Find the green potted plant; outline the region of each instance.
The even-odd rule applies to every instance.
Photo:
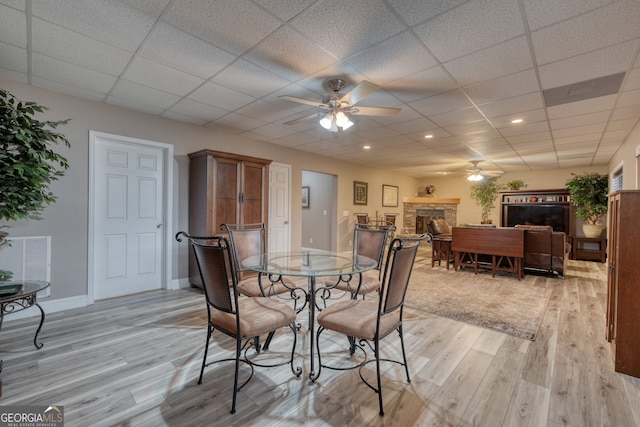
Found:
[[[494,203],[502,186],[497,181],[497,177],[484,177],[484,179],[471,185],[471,197],[476,200],[477,204],[482,207],[482,223],[487,224],[491,223],[489,216],[491,212],[495,207]]]
[[[608,179],[607,175],[596,173],[584,173],[579,175],[571,173],[573,177],[566,181],[566,186],[570,194],[572,204],[576,207],[575,213],[577,217],[586,222],[583,225],[583,232],[586,237],[599,237],[604,229],[602,225],[602,219],[608,208]]]
[[[0,89],[0,221],[12,221],[24,219],[40,219],[40,215],[46,206],[54,202],[56,198],[49,190],[49,185],[63,175],[69,166],[66,158],[54,151],[53,147],[61,143],[69,147],[69,143],[64,135],[53,130],[60,125],[66,124],[69,120],[53,121],[39,121],[33,116],[37,113],[41,113],[47,109],[33,102],[20,102],[10,92]],[[0,230],[0,247],[5,246],[8,232]],[[12,273],[0,270],[0,280],[10,280]]]
[[[514,179],[516,180],[511,180],[506,183],[505,185],[507,189],[512,190],[518,190],[521,188],[526,188],[527,185],[521,180],[519,179]]]

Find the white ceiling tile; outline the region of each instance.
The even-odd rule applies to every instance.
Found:
[[[539,68],[541,82],[543,89],[548,89],[618,73],[627,70],[630,64],[629,62],[637,48],[638,41],[630,41],[566,59],[544,65]]]
[[[131,81],[168,92],[183,96],[191,92],[203,82],[203,79],[194,76],[164,65],[138,56],[131,63],[127,70],[123,73],[122,78]]]
[[[228,88],[212,83],[206,83],[189,95],[189,98],[211,105],[230,110],[236,110],[256,100],[254,98]]]
[[[515,112],[497,117],[492,117],[490,120],[496,128],[501,129],[522,126],[522,124],[545,121],[547,117],[546,113],[544,109],[537,109],[523,112]],[[511,123],[515,119],[521,119],[524,121],[520,123]]]
[[[596,144],[602,138],[602,133],[595,133],[597,134],[592,134],[572,136],[563,137],[559,138],[554,135],[554,143],[558,149],[564,149],[568,147],[579,146],[587,144]]]
[[[411,32],[403,32],[376,45],[370,47],[346,59],[351,65],[369,79],[380,84],[433,67],[438,63],[427,53],[422,45]]]
[[[6,6],[0,4],[0,39],[5,43],[24,48],[27,48],[27,32],[26,17],[24,13]]]
[[[519,126],[514,126],[500,129],[500,132],[506,137],[531,134],[548,131],[549,129],[548,125],[546,121],[540,121],[542,122],[526,123],[517,125]]]
[[[469,95],[476,104],[483,104],[500,99],[510,98],[514,96],[527,94],[538,91],[539,87],[535,70],[533,68],[469,86],[464,87],[464,91]]]
[[[565,0],[561,1],[553,0],[523,0],[529,26],[532,31],[578,15],[612,2],[612,0]]]
[[[210,81],[256,98],[259,98],[276,91],[290,83],[286,80],[247,61],[240,59],[232,64],[221,72]],[[254,78],[257,74],[261,77],[258,79]]]
[[[317,3],[300,14],[291,21],[291,25],[310,39],[315,40],[339,58],[345,58],[365,48],[381,41],[404,30],[405,26],[396,17],[380,0],[351,0],[347,2],[340,0],[326,0]],[[353,13],[354,8],[358,9],[358,13]]]
[[[413,29],[417,35],[442,63],[500,43],[524,34],[524,28],[517,2],[510,0],[472,0],[431,20]]]
[[[445,68],[451,73],[454,78],[461,86],[465,86],[526,70],[533,67],[533,63],[526,40],[523,36],[466,56],[465,56],[446,63]]]
[[[191,123],[197,125],[204,125],[209,121],[207,120],[198,118],[186,115],[180,114],[173,111],[169,110],[162,113],[161,116],[164,117],[181,122]]]
[[[32,62],[32,72],[33,76],[70,86],[74,86],[78,88],[95,92],[106,94],[112,87],[116,80],[115,77],[102,73],[84,68],[41,55],[34,52]]]
[[[589,125],[600,123],[606,123],[609,117],[609,111],[604,111],[602,112],[590,113],[556,119],[551,119],[550,123],[552,130],[556,130],[566,128]]]
[[[629,130],[621,129],[623,130],[608,130],[604,133],[603,138],[603,139],[607,139],[609,140],[613,139],[615,140],[622,141],[627,138],[629,134]]]
[[[622,90],[624,91],[631,90],[640,89],[640,68],[636,68],[629,71],[626,76],[624,82],[623,80],[623,85]]]
[[[270,124],[267,124],[253,129],[253,132],[275,138],[279,138],[296,132],[288,127]]]
[[[629,119],[619,120],[614,121],[610,121],[607,126],[607,130],[625,130],[630,131],[637,124],[638,120],[639,119],[633,118]]]
[[[152,61],[164,64],[173,68],[180,69],[196,76],[204,78],[209,78],[230,64],[237,57],[229,53],[168,24],[160,22],[154,29],[150,36],[145,42],[139,54]]]
[[[272,104],[261,100],[258,100],[237,110],[241,114],[251,117],[259,117],[263,120],[268,122],[277,121],[287,121],[284,119],[290,116],[290,111],[277,108]]]
[[[163,18],[167,22],[225,50],[238,55],[248,50],[255,44],[277,29],[282,23],[276,18],[266,13],[257,6],[246,0],[176,0],[171,6]]]
[[[290,28],[285,26],[277,30],[249,51],[243,58],[281,77],[293,82],[301,79],[306,75],[315,73],[335,62],[337,59],[318,46],[312,39],[304,37]]]
[[[631,90],[627,91],[621,93],[617,104],[616,106],[621,108],[633,106],[640,104],[640,89],[635,90]]]
[[[181,98],[176,95],[146,86],[124,80],[120,80],[115,85],[109,94],[120,99],[134,103],[138,103],[143,105],[147,105],[160,110],[164,110],[169,108]]]
[[[26,9],[26,0],[0,0],[0,4],[4,4],[5,5],[21,11],[25,11]]]
[[[240,114],[236,113],[231,113],[220,118],[215,120],[215,123],[247,131],[252,130],[257,133],[261,133],[266,135],[266,133],[255,130],[256,128],[260,128],[261,126],[265,126],[265,122]]]
[[[605,129],[606,123],[597,123],[593,124],[584,126],[563,128],[564,129],[554,129],[553,132],[554,139],[573,136],[581,136],[593,134],[601,134]]]
[[[530,144],[534,143],[538,141],[551,141],[552,137],[549,130],[545,130],[541,132],[532,132],[521,134],[511,135],[505,138],[511,143],[514,144]]]
[[[20,73],[28,73],[28,54],[26,49],[0,42],[0,67],[5,69]]]
[[[287,21],[300,13],[316,1],[317,0],[253,0],[253,1],[284,21]]]
[[[150,114],[154,115],[158,115],[162,113],[163,109],[153,107],[148,105],[135,102],[112,96],[106,98],[106,103],[126,108],[133,110],[140,111]]]
[[[538,64],[545,64],[620,43],[640,36],[640,2],[624,0],[616,2],[605,8],[598,9],[532,33],[532,40]],[[603,29],[615,27],[617,31],[594,31],[595,28]],[[572,37],[567,37],[568,33]]]
[[[427,116],[461,109],[473,106],[465,95],[458,89],[451,91],[412,102],[409,105],[417,111]]]
[[[521,113],[534,110],[541,109],[544,107],[542,98],[538,92],[537,92],[506,99],[502,99],[497,102],[493,102],[481,105],[479,108],[487,117],[497,117],[512,113]]]
[[[33,0],[32,5],[33,15],[93,38],[131,52],[135,51],[143,41],[155,22],[155,18],[125,4],[114,1],[83,1],[77,2],[61,1]]]
[[[460,136],[464,135],[477,134],[482,134],[486,136],[490,133],[495,135],[497,132],[490,123],[485,120],[478,120],[476,121],[468,122],[463,124],[447,126],[445,128],[446,131],[453,135]]]
[[[139,10],[158,19],[162,13],[171,0],[117,0],[120,2],[126,4],[131,7]]]
[[[443,113],[430,115],[429,118],[435,123],[442,127],[446,127],[454,125],[459,125],[470,124],[481,120],[484,121],[484,118],[478,110],[474,106],[462,109]]]
[[[458,5],[463,3],[468,0],[431,0],[427,1],[421,0],[392,0],[388,2],[397,12],[408,25],[412,26],[432,18]]]
[[[635,118],[637,119],[640,115],[640,106],[635,105],[627,107],[619,108],[615,108],[612,113],[611,120],[621,120],[631,118]]]
[[[439,127],[431,121],[425,118],[417,118],[417,119],[406,121],[399,123],[395,124],[391,124],[389,127],[403,134],[419,133],[423,135],[429,130]]]
[[[613,94],[609,95],[585,100],[552,106],[547,108],[548,114],[550,119],[555,119],[590,113],[603,111],[612,109],[618,95]]]
[[[431,96],[456,89],[458,85],[442,67],[438,66],[422,71],[418,72],[390,82],[385,83],[384,88],[401,100],[408,103]]]
[[[0,78],[24,84],[29,84],[29,75],[25,72],[21,72],[0,68]],[[1,55],[0,58],[1,60]]]
[[[43,88],[54,92],[61,93],[81,98],[99,102],[105,100],[105,93],[101,93],[83,89],[79,87],[52,81],[31,76],[31,83],[33,86]]]
[[[118,76],[126,67],[132,56],[130,52],[102,42],[95,39],[36,18],[32,19],[32,43],[33,51],[71,63],[85,68],[90,69],[114,76]]]

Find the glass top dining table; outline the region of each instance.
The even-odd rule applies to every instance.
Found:
[[[314,332],[316,303],[315,299],[316,291],[316,279],[320,277],[339,276],[341,281],[349,281],[354,276],[375,268],[378,264],[375,260],[368,257],[347,252],[336,252],[316,250],[303,250],[289,252],[267,253],[250,257],[242,261],[243,267],[257,272],[263,275],[274,276],[295,276],[308,278],[308,288],[306,294],[309,316],[310,348],[310,378],[315,379],[315,366],[314,349],[315,337]]]

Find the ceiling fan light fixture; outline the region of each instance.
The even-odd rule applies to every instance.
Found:
[[[349,129],[354,123],[348,119],[347,118],[347,122],[342,126],[343,131]]]
[[[328,130],[331,130],[332,125],[333,121],[331,117],[331,114],[327,114],[323,116],[319,122],[322,127]]]
[[[475,173],[467,177],[467,180],[474,182],[480,181],[483,179],[483,175],[479,173]]]
[[[349,122],[350,122],[349,118],[346,116],[344,112],[340,111],[336,114],[335,118],[336,124],[337,126],[342,128]]]

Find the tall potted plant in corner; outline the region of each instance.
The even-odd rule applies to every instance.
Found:
[[[566,185],[570,195],[572,204],[576,207],[576,216],[586,222],[582,226],[585,237],[600,237],[604,228],[602,224],[602,219],[608,208],[608,179],[607,175],[596,173],[585,173],[578,175],[572,173],[572,178],[566,181]]]
[[[471,197],[476,200],[477,204],[482,207],[482,223],[487,224],[491,223],[489,216],[495,207],[494,203],[502,187],[497,181],[497,177],[484,177],[484,180],[474,183],[471,187]]]
[[[60,125],[66,124],[69,120],[53,121],[39,121],[33,116],[37,113],[42,113],[47,108],[32,102],[20,102],[10,92],[0,89],[0,221],[12,221],[24,219],[40,219],[40,215],[46,206],[54,202],[57,198],[49,191],[49,185],[63,175],[69,166],[66,158],[54,151],[53,147],[61,143],[69,147],[69,142],[63,134],[53,131]],[[6,244],[7,231],[0,229],[0,247]],[[0,270],[0,281],[10,279],[12,273]]]

